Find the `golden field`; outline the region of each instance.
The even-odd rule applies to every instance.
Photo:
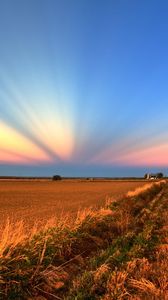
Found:
[[[168,185],[166,180],[145,184],[141,183],[135,190],[126,192],[122,197],[121,182],[108,182],[116,187],[116,200],[113,193],[104,206],[96,210],[87,209],[80,212],[77,218],[70,213],[71,225],[65,217],[56,224],[45,227],[38,231],[31,230],[25,235],[21,227],[12,227],[8,222],[2,233],[0,244],[0,299],[5,300],[19,299],[24,300],[50,300],[54,299],[65,300],[135,300],[153,299],[164,300],[168,299],[168,215],[167,211],[168,205]],[[57,182],[52,185],[64,186],[71,182]],[[95,185],[101,189],[102,183],[97,181]],[[129,182],[123,182],[125,189]],[[94,183],[85,182],[89,186]],[[80,187],[84,182],[78,182]]]
[[[101,180],[103,181],[96,180],[92,181],[84,180],[65,180],[59,181],[39,180],[35,181],[27,180],[22,181],[16,180],[0,180],[0,222],[1,226],[5,223],[8,217],[13,222],[24,220],[25,225],[30,226],[37,222],[41,222],[45,223],[50,219],[54,217],[59,217],[66,214],[74,214],[78,211],[92,207],[98,208],[104,205],[108,198],[117,198],[131,190],[133,190],[145,184],[145,181],[111,181]]]

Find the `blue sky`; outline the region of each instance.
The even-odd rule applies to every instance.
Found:
[[[66,176],[139,176],[150,170],[160,170],[166,173],[168,165],[168,121],[167,117],[168,101],[168,40],[167,36],[168,28],[168,20],[167,16],[168,6],[167,1],[139,1],[59,0],[1,0],[0,5],[0,154],[0,175],[51,175],[56,172]]]

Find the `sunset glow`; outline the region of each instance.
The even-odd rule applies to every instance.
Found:
[[[108,1],[104,4],[93,1],[59,1],[50,0],[50,6],[43,0],[21,2],[9,0],[10,5],[4,1],[0,4],[0,55],[1,59],[0,82],[0,163],[3,167],[3,174],[15,173],[24,174],[29,170],[29,174],[50,175],[55,171],[65,175],[115,176],[116,172],[122,176],[122,171],[129,175],[137,174],[142,175],[147,169],[163,171],[168,167],[168,120],[167,116],[168,104],[168,92],[167,88],[168,64],[167,54],[168,44],[165,38],[168,27],[167,17],[164,13],[168,7],[165,2],[162,8],[159,4],[155,6],[145,3],[146,8],[140,3],[123,3],[121,6],[118,2]]]
[[[2,162],[23,163],[39,162],[48,161],[49,163],[49,158],[46,153],[45,153],[39,148],[25,137],[14,129],[15,128],[11,128],[4,123],[0,121],[0,142],[1,140],[0,147],[0,161]]]

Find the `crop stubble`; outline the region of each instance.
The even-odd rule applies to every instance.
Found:
[[[108,197],[117,198],[131,190],[133,190],[140,186],[145,185],[144,181],[94,181],[64,180],[55,182],[53,181],[14,181],[0,181],[0,225],[3,226],[8,217],[13,222],[23,220],[27,227],[34,225],[32,224],[39,222],[45,223],[50,219],[54,217],[59,217],[65,214],[74,214],[79,210],[91,207],[99,207],[105,204]]]

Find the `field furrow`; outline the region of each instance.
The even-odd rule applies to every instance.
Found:
[[[74,224],[68,225],[61,221],[57,227],[51,227],[36,234],[30,239],[24,239],[17,243],[12,242],[7,244],[5,240],[1,242],[0,271],[0,299],[34,299],[38,300],[53,299],[79,300],[96,299],[167,299],[168,285],[167,279],[168,249],[167,225],[168,189],[167,183],[159,182],[137,193],[133,193],[111,202],[105,207],[97,211],[89,211],[84,215],[78,217]]]

